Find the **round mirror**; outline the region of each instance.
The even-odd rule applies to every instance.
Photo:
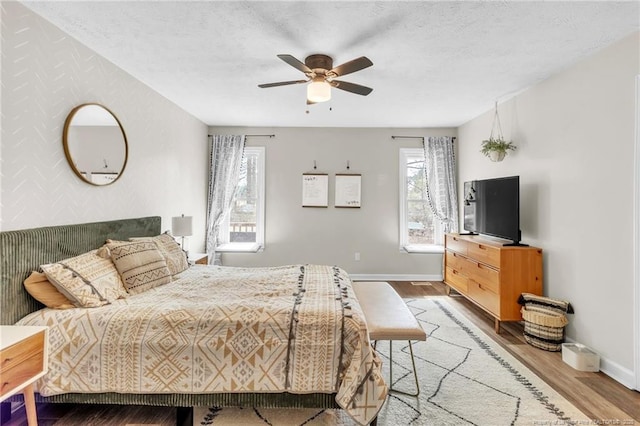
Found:
[[[65,122],[63,134],[63,142],[65,154],[71,167],[78,177],[88,183],[99,186],[111,184],[121,176],[127,163],[128,147],[125,133],[120,123],[114,114],[104,106],[92,103],[78,105],[69,114]]]

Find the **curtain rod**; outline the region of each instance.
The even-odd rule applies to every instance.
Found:
[[[275,134],[248,134],[244,136],[247,137],[267,137],[271,138],[275,137]],[[209,134],[208,137],[213,137],[213,135]]]
[[[422,136],[395,136],[391,135],[392,139],[404,138],[409,139],[423,139],[424,141],[424,137]],[[456,138],[457,137],[452,137],[452,140],[455,140]]]
[[[400,138],[407,139],[424,139],[424,137],[420,136],[395,136],[391,135],[392,139],[396,139]]]

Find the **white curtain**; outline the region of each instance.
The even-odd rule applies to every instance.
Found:
[[[458,232],[458,205],[456,177],[454,145],[452,137],[428,137],[424,141],[426,188],[427,198],[435,219],[443,224],[444,232]]]
[[[221,223],[230,210],[235,194],[240,174],[246,135],[213,135],[210,154],[209,185],[207,207],[207,221],[206,248],[210,262],[215,258],[215,249],[218,244],[218,234]]]

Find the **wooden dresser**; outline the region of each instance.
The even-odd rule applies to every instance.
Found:
[[[27,416],[28,426],[37,425],[35,398],[34,397],[33,383],[47,372],[48,361],[47,356],[48,341],[47,337],[48,328],[37,326],[0,326],[0,375],[1,379],[0,402],[20,391],[23,391]]]
[[[446,284],[495,317],[495,331],[499,333],[500,321],[518,321],[522,319],[520,311],[521,306],[517,302],[521,293],[528,293],[542,295],[543,286],[542,249],[526,246],[505,246],[501,243],[478,235],[447,234],[445,241],[444,274]]]

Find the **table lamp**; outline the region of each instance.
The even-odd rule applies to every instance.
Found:
[[[192,236],[192,216],[185,216],[183,214],[180,216],[172,218],[172,231],[173,235],[177,237],[181,237],[181,246],[184,251],[187,252],[189,251],[185,249],[185,237]]]

